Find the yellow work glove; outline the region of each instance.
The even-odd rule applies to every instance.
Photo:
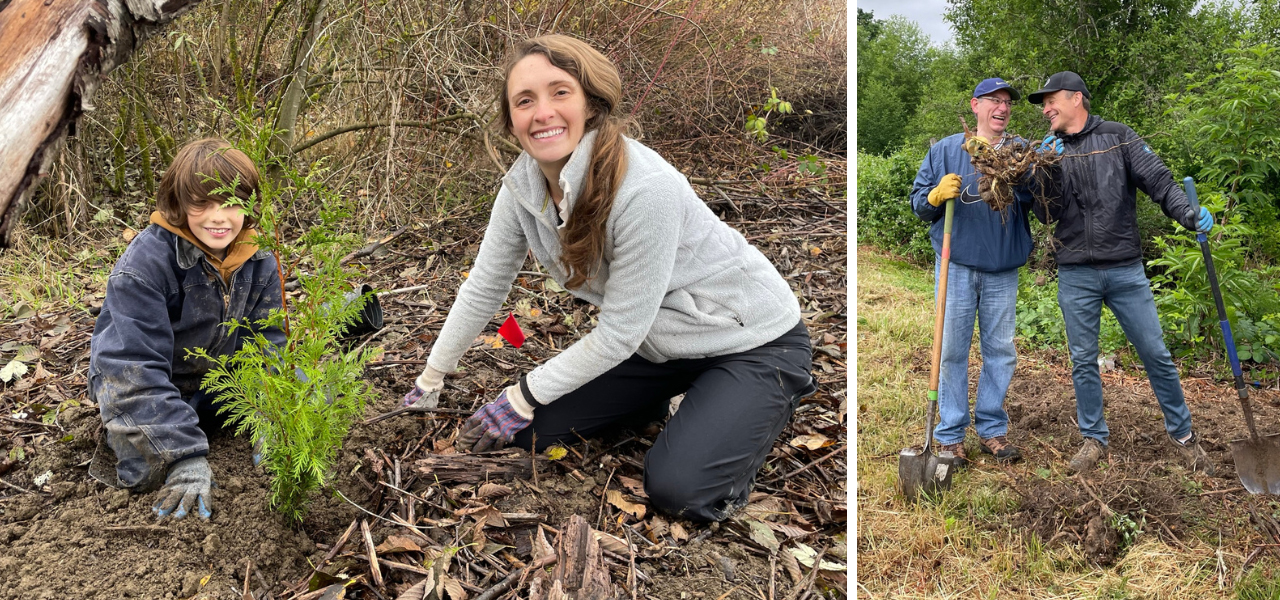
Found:
[[[981,152],[990,148],[990,142],[984,136],[973,136],[964,142],[963,147],[966,152],[972,156],[976,156]]]
[[[960,177],[952,172],[943,177],[941,181],[928,195],[928,202],[935,207],[941,206],[943,202],[954,199],[959,196],[962,181]]]

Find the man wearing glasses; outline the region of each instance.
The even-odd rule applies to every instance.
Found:
[[[945,201],[955,201],[939,384],[939,423],[932,434],[944,450],[954,452],[962,465],[966,463],[965,440],[969,419],[968,359],[976,317],[982,358],[973,418],[981,452],[992,454],[997,462],[1010,463],[1020,459],[1020,451],[1007,440],[1008,418],[1003,405],[1017,361],[1014,340],[1019,267],[1026,263],[1032,244],[1027,214],[1032,198],[1026,189],[1015,188],[1016,203],[997,213],[978,196],[978,176],[965,149],[964,133],[953,134],[931,147],[916,176],[910,199],[914,213],[931,225],[931,239],[936,255],[935,274],[940,270]],[[1001,78],[988,78],[978,84],[968,104],[977,119],[977,135],[984,139],[970,141],[997,147],[1011,140],[1006,131],[1012,104],[1020,94]]]

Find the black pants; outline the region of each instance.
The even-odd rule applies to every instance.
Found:
[[[513,446],[529,448],[535,433],[539,451],[556,442],[570,443],[614,429],[621,423],[665,415],[669,399],[684,392],[680,408],[657,437],[645,460],[645,490],[653,505],[673,515],[700,521],[720,521],[745,504],[754,478],[801,398],[817,391],[810,372],[812,351],[806,326],[801,322],[789,332],[758,348],[736,354],[700,359],[682,359],[657,364],[635,355],[589,383],[545,406],[537,407],[532,425],[516,434]]]

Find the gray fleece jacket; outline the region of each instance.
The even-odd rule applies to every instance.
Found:
[[[685,177],[650,148],[626,138],[627,168],[608,219],[603,261],[596,275],[572,294],[601,308],[597,326],[580,340],[526,375],[526,385],[538,404],[548,404],[612,369],[635,353],[653,362],[725,355],[752,349],[783,335],[800,321],[800,308],[792,290],[765,256],[713,213],[696,194]],[[569,277],[559,261],[561,250],[555,203],[548,201],[544,176],[533,158],[523,152],[504,178],[492,210],[490,222],[469,277],[463,284],[426,362],[444,374],[455,370],[459,359],[503,304],[529,250],[553,279],[562,285]],[[594,130],[585,135],[559,176],[568,215],[584,183],[595,136]]]

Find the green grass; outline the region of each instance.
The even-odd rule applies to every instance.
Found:
[[[86,295],[105,292],[106,281],[117,257],[121,254],[126,246],[122,238],[116,237],[95,246],[73,247],[60,240],[33,235],[23,231],[15,237],[14,247],[0,252],[0,319],[10,319],[19,303],[42,313],[46,312],[88,309],[83,301]]]
[[[1237,585],[1233,580],[1256,538],[1228,540],[1220,550],[1205,531],[1185,541],[1186,548],[1170,546],[1153,535],[1137,535],[1128,551],[1112,567],[1100,568],[1086,561],[1075,544],[1056,543],[1051,546],[1032,532],[1015,529],[1010,523],[1019,508],[1019,496],[1011,487],[1014,478],[1060,480],[1067,475],[1060,461],[1025,462],[1008,469],[991,468],[983,463],[955,475],[952,489],[930,502],[907,504],[897,489],[897,454],[902,448],[922,443],[933,318],[932,268],[916,266],[862,246],[857,254],[857,382],[858,598],[1154,598],[1280,598],[1280,583],[1255,574],[1274,568],[1275,560],[1264,558]],[[1220,586],[1218,575],[1219,560],[1226,569]]]

